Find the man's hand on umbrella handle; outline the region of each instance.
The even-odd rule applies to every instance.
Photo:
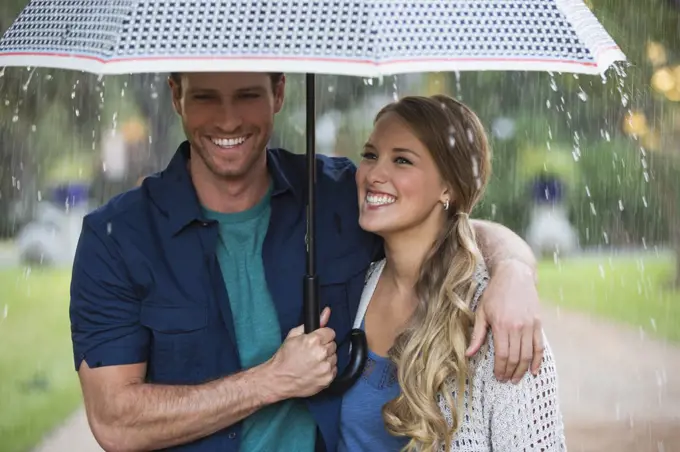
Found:
[[[335,337],[335,332],[326,326],[330,317],[330,308],[326,307],[323,311],[320,318],[320,328],[308,334],[304,334],[304,326],[300,325],[290,331],[282,345],[270,361],[273,382],[277,385],[282,399],[297,397],[308,397],[316,394],[330,385],[337,374],[337,361]]]

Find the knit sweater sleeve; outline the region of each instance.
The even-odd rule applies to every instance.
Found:
[[[553,354],[545,336],[544,341],[546,346],[542,363],[537,376],[527,372],[519,383],[501,383],[494,376],[494,353],[493,338],[489,335],[489,346],[479,368],[479,378],[483,380],[484,398],[489,405],[488,414],[490,418],[490,442],[493,450],[512,451],[528,451],[561,452],[566,451],[562,417],[559,405],[557,385],[557,374]]]
[[[472,378],[466,382],[466,393],[471,394],[471,399],[465,405],[465,415],[449,451],[454,452],[500,451],[517,452],[529,451],[566,452],[563,421],[559,405],[557,386],[557,374],[553,354],[547,339],[544,334],[545,352],[538,375],[527,372],[519,383],[500,383],[494,375],[494,356],[495,352],[493,336],[489,331],[485,344],[477,355],[471,360]],[[480,298],[489,281],[488,273],[482,268],[477,271],[475,277],[479,285],[471,304],[472,309],[476,310]],[[450,409],[440,396],[439,402],[447,420],[451,421]]]

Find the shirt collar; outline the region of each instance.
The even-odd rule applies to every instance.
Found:
[[[151,199],[166,216],[170,223],[171,234],[177,234],[188,225],[196,221],[206,221],[188,170],[188,162],[190,158],[190,145],[188,141],[184,141],[178,148],[166,169],[146,179],[144,184],[147,188]],[[267,165],[273,184],[271,198],[290,192],[298,202],[302,201],[302,186],[295,186],[286,174],[285,163],[277,149],[267,149]]]

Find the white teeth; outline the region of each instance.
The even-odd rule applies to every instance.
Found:
[[[239,145],[246,141],[247,137],[238,137],[240,138],[218,139],[212,139],[212,142],[216,145],[222,147],[234,147]]]
[[[388,195],[383,195],[367,194],[366,198],[366,202],[370,205],[374,205],[376,206],[392,204],[396,201],[395,197]]]

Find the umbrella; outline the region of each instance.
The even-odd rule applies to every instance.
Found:
[[[240,0],[32,0],[0,40],[0,66],[50,67],[85,71],[97,74],[116,74],[150,72],[288,72],[306,74],[306,114],[308,182],[307,198],[307,254],[304,299],[305,332],[319,328],[319,310],[315,253],[315,115],[314,110],[315,74],[332,74],[371,77],[412,72],[487,70],[547,71],[602,74],[615,62],[625,60],[625,56],[581,0]],[[367,354],[366,338],[361,330],[355,329],[350,332],[351,362],[329,387],[330,391],[343,391],[354,383],[361,373]]]

